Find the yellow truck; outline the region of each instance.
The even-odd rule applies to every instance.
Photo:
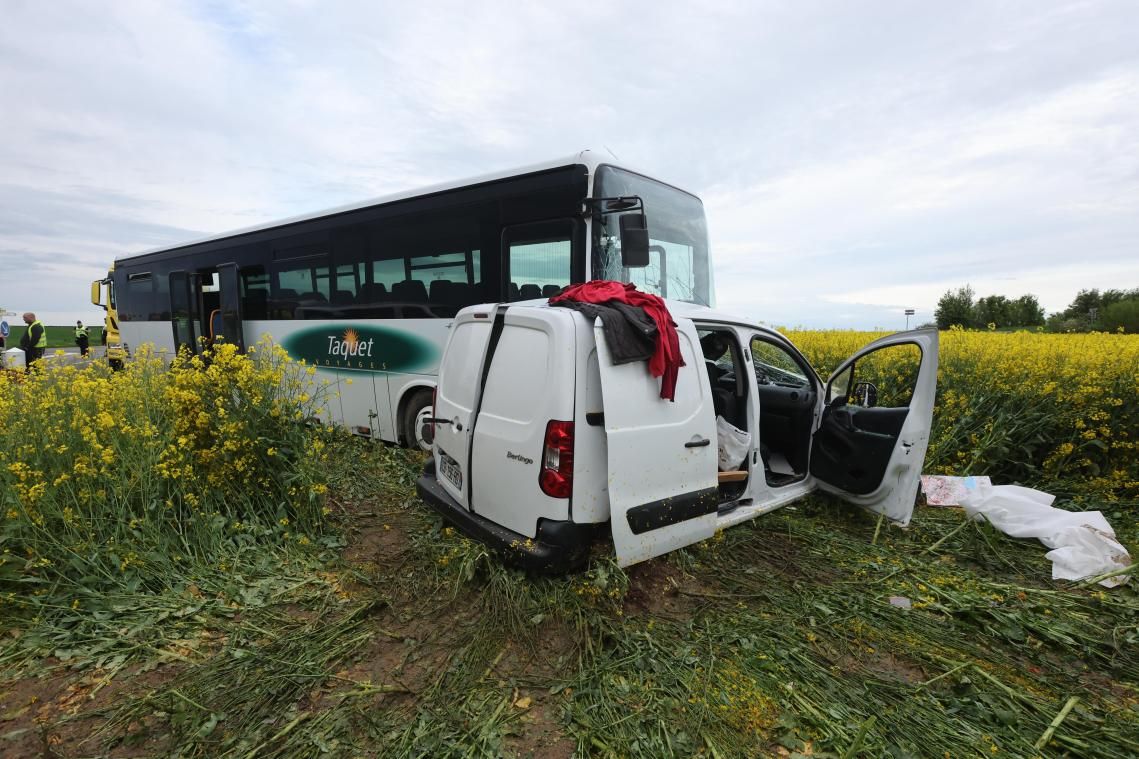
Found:
[[[101,307],[105,312],[103,339],[106,350],[105,355],[111,367],[116,370],[122,369],[124,361],[129,355],[129,348],[122,340],[120,334],[113,279],[114,270],[113,265],[106,278],[92,282],[90,289],[91,301],[93,305]]]

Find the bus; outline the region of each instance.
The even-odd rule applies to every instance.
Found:
[[[198,351],[220,337],[244,347],[267,334],[294,358],[312,365],[338,392],[327,415],[359,435],[430,450],[430,413],[438,363],[452,319],[460,308],[476,303],[524,301],[549,297],[570,284],[602,278],[625,281],[660,296],[712,306],[714,289],[704,210],[699,197],[585,150],[569,158],[394,195],[116,259],[106,279],[92,283],[92,301],[107,307],[108,335],[120,360],[133,345],[152,344],[159,352]]]

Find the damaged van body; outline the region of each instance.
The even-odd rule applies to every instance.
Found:
[[[457,315],[441,363],[432,420],[435,425],[432,457],[417,485],[421,498],[462,530],[528,568],[562,571],[582,562],[592,541],[608,524],[619,563],[627,566],[709,538],[718,531],[794,502],[819,489],[905,525],[911,517],[930,433],[937,372],[937,330],[914,330],[877,339],[846,360],[825,382],[787,338],[777,332],[699,305],[668,301],[683,359],[672,400],[661,399],[660,384],[643,362],[614,363],[600,321],[541,301],[468,307]],[[718,430],[732,430],[734,446],[718,444]],[[902,351],[904,361],[882,360],[884,353]]]

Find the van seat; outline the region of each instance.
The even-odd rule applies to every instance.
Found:
[[[529,283],[521,286],[519,289],[518,300],[527,300],[542,298],[542,290],[538,285]]]

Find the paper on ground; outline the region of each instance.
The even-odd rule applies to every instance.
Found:
[[[775,452],[770,455],[768,461],[768,467],[772,473],[786,475],[795,475],[796,473],[785,456],[781,453]]]
[[[1052,507],[1053,495],[1032,489],[1013,485],[996,486],[981,484],[966,495],[961,504],[970,518],[986,520],[1005,534],[1020,538],[1037,538],[1051,550],[1045,556],[1053,562],[1053,579],[1077,580],[1096,576],[1125,568],[1132,563],[1128,551],[1116,540],[1114,532],[1100,511],[1072,512]],[[1099,584],[1108,587],[1115,587],[1128,581],[1128,576],[1122,575],[1101,580]]]
[[[965,477],[934,475],[921,475],[921,482],[922,490],[926,497],[927,504],[931,506],[959,506],[967,494],[973,491],[980,485],[991,485],[990,477],[984,476],[969,476]]]

